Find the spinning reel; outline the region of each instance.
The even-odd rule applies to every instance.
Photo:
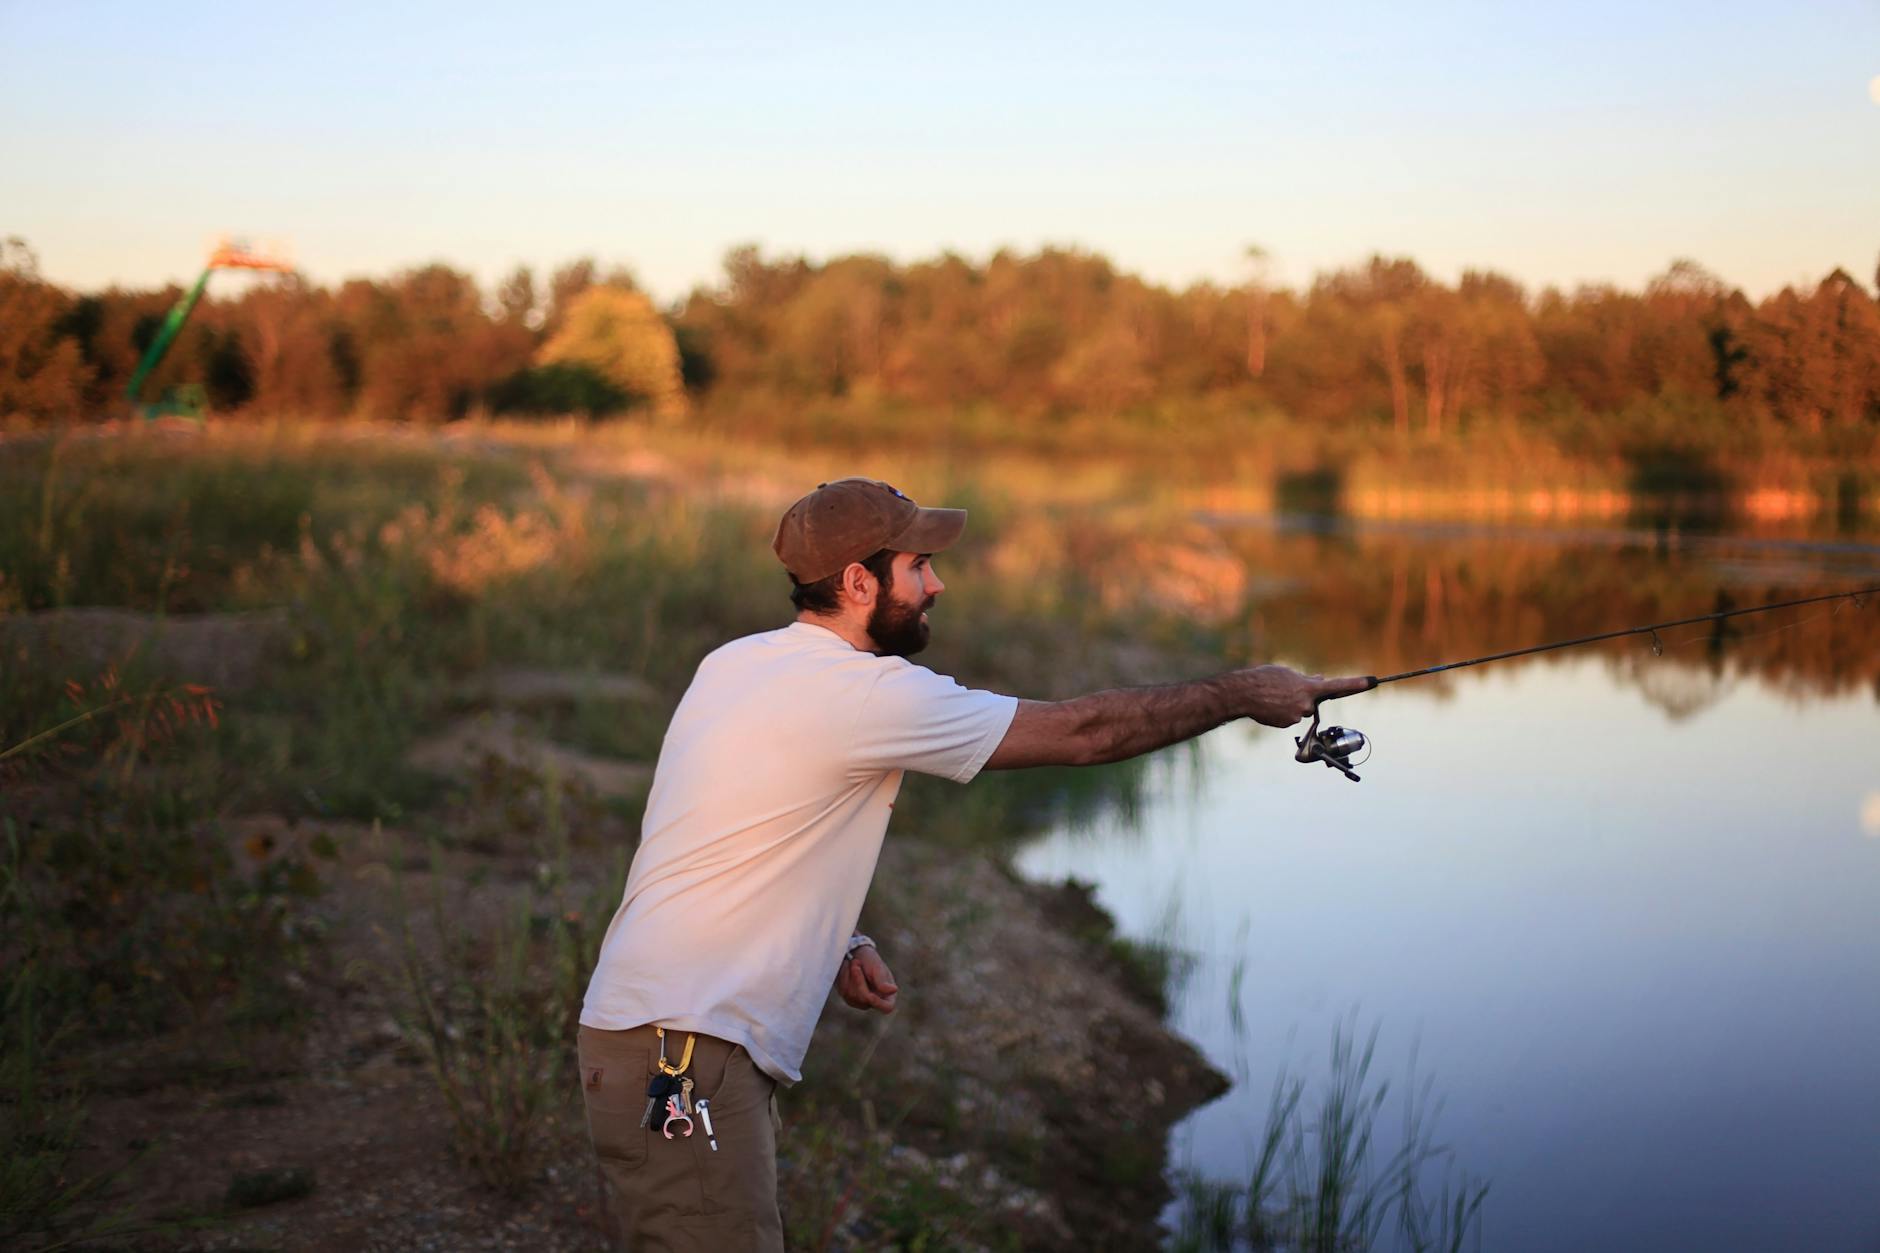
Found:
[[[1339,771],[1353,782],[1360,781],[1360,776],[1353,771],[1350,759],[1367,746],[1366,737],[1358,730],[1331,725],[1320,730],[1320,710],[1315,706],[1312,721],[1305,735],[1294,740],[1297,746],[1294,760],[1307,764],[1317,761]]]

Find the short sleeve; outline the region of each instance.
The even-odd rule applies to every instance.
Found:
[[[925,668],[897,659],[874,683],[859,710],[851,738],[852,757],[860,767],[876,770],[908,769],[964,783],[973,779],[1003,739],[1017,710],[1017,698],[967,687]]]

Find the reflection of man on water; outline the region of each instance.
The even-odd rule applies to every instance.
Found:
[[[591,1137],[607,1182],[608,1201],[627,1244],[703,1250],[783,1248],[776,1194],[776,1085],[794,1083],[831,985],[852,1007],[892,1013],[899,989],[873,942],[854,931],[903,773],[910,769],[966,783],[983,769],[1110,763],[1147,753],[1245,716],[1281,728],[1310,715],[1319,700],[1364,690],[1369,679],[1320,679],[1274,665],[1238,670],[1195,682],[1101,692],[1053,703],[973,690],[906,660],[928,643],[928,613],[944,588],[931,559],[962,536],[965,511],[921,508],[888,484],[853,477],[821,485],[784,514],[773,545],[790,577],[797,619],[783,628],[729,642],[705,658],[677,709],[662,748],[623,902],[607,930],[581,1015],[579,1054]]]

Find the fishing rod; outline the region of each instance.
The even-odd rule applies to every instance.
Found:
[[[1631,636],[1650,634],[1654,642],[1654,654],[1663,651],[1657,632],[1690,625],[1719,622],[1729,618],[1834,601],[1853,600],[1859,609],[1867,596],[1880,594],[1880,586],[1809,597],[1737,609],[1728,609],[1660,623],[1648,624],[1499,652],[1465,660],[1442,663],[1381,677],[1370,677],[1364,692],[1385,684],[1546,652]],[[1317,761],[1337,770],[1356,783],[1360,778],[1352,769],[1351,758],[1366,747],[1366,737],[1355,729],[1333,726],[1319,729],[1320,711],[1315,704],[1312,721],[1304,737],[1296,737],[1295,760],[1308,764]]]

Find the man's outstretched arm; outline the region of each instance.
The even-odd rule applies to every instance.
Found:
[[[1010,728],[984,768],[1009,769],[1047,765],[1095,765],[1127,759],[1194,737],[1234,719],[1248,716],[1270,727],[1288,727],[1310,715],[1319,701],[1369,690],[1376,682],[1369,677],[1325,678],[1304,675],[1279,665],[1264,665],[1185,683],[1104,691],[1060,702],[1021,701]]]

